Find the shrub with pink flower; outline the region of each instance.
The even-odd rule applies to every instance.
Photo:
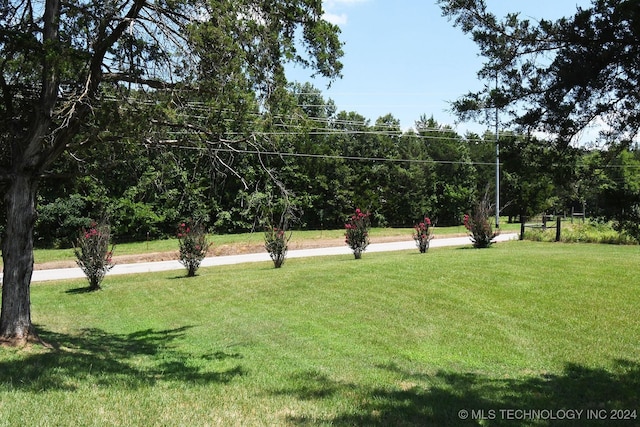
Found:
[[[89,290],[93,291],[101,289],[101,284],[106,274],[113,266],[112,260],[114,245],[109,250],[110,240],[110,228],[108,224],[99,224],[93,221],[88,229],[82,229],[74,247],[74,252],[77,259],[77,263],[87,277],[89,284]]]
[[[369,213],[363,213],[360,209],[356,209],[354,214],[345,225],[345,242],[352,250],[356,259],[360,259],[362,254],[366,249],[369,244],[369,230],[370,226]]]
[[[201,224],[191,224],[184,222],[179,225],[177,235],[179,243],[179,261],[187,268],[187,277],[193,277],[198,269],[202,261],[205,257],[211,245],[207,240],[205,229]]]
[[[291,237],[291,232],[287,233],[284,227],[270,227],[270,226],[265,229],[265,249],[269,252],[270,256],[274,263],[274,268],[280,268],[285,260],[288,247],[288,243]]]
[[[416,244],[419,249],[420,253],[426,253],[429,248],[430,242],[433,238],[432,227],[431,221],[429,217],[425,217],[423,221],[418,224],[414,225],[413,239],[415,240]]]

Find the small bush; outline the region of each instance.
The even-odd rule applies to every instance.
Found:
[[[106,224],[98,224],[93,221],[88,229],[82,229],[81,233],[76,242],[74,249],[78,265],[87,277],[90,290],[100,290],[102,282],[106,274],[113,266],[112,260],[114,245],[109,251],[110,237],[110,227]]]
[[[201,224],[190,224],[187,222],[182,222],[178,228],[177,236],[179,243],[179,261],[187,268],[187,277],[193,277],[198,269],[202,261],[205,257],[211,244],[207,240],[205,229]]]
[[[430,242],[433,238],[433,234],[431,228],[431,219],[426,216],[422,222],[414,226],[413,238],[421,254],[422,253],[426,253],[429,248]]]
[[[369,213],[363,213],[360,209],[356,209],[355,213],[351,217],[345,225],[346,232],[345,233],[345,242],[353,251],[355,259],[360,259],[362,254],[366,249],[369,244],[369,230],[370,226]]]
[[[464,225],[467,230],[475,248],[488,248],[493,243],[493,239],[499,234],[498,230],[494,232],[489,220],[492,208],[492,206],[488,199],[488,195],[486,192],[484,196],[480,201],[477,202],[471,215],[466,214],[464,217]]]
[[[280,268],[285,260],[288,247],[288,243],[291,237],[291,233],[287,233],[284,227],[283,228],[277,227],[268,227],[265,231],[265,248],[269,253],[275,268]]]

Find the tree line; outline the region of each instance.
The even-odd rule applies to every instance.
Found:
[[[212,149],[199,128],[175,126],[152,135],[145,128],[136,136],[135,130],[142,119],[151,124],[151,118],[127,113],[126,107],[118,106],[118,129],[102,129],[109,143],[93,144],[62,157],[44,183],[38,199],[39,213],[35,231],[36,246],[59,247],[71,246],[79,229],[93,219],[108,219],[115,241],[155,239],[175,235],[177,225],[188,218],[199,222],[215,233],[243,232],[260,229],[267,214],[288,209],[294,217],[292,228],[340,228],[355,207],[369,211],[374,226],[410,227],[427,214],[438,225],[459,225],[476,200],[487,190],[495,195],[495,133],[458,135],[454,128],[423,115],[409,131],[402,131],[399,121],[390,114],[371,122],[356,112],[338,111],[332,100],[323,98],[321,91],[309,84],[290,84],[285,107],[276,114],[261,114],[256,106],[250,130],[235,131],[233,126],[224,124],[228,146]],[[542,213],[582,212],[585,207],[589,216],[616,221],[620,228],[633,233],[634,207],[640,192],[640,154],[636,148],[593,150],[580,147],[563,147],[512,132],[500,132],[501,214],[513,220]],[[185,115],[191,123],[201,111],[201,105],[194,101]]]

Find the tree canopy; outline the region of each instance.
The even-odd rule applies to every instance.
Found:
[[[640,94],[637,89],[640,82],[640,3],[634,0],[594,0],[590,8],[577,8],[575,15],[553,21],[544,19],[537,22],[522,18],[515,12],[500,19],[488,10],[485,0],[438,0],[444,15],[448,17],[477,43],[485,62],[477,76],[487,82],[487,90],[469,93],[454,102],[454,108],[462,118],[476,117],[487,109],[498,107],[510,114],[511,123],[520,127],[525,133],[542,132],[553,137],[560,146],[569,145],[574,137],[594,125],[602,130],[601,137],[605,143],[633,141],[640,129]]]
[[[198,125],[206,123],[209,142],[222,143],[218,130],[230,115],[240,119],[257,105],[266,110],[277,101],[285,83],[284,64],[289,61],[300,63],[329,78],[337,78],[341,69],[341,45],[338,28],[322,19],[322,0],[119,0],[106,2],[99,0],[8,0],[0,3],[0,171],[6,211],[6,224],[2,245],[4,265],[0,327],[0,340],[22,342],[34,333],[30,318],[29,287],[33,266],[33,227],[36,217],[36,198],[41,178],[61,154],[87,143],[109,143],[123,134],[105,134],[105,128],[118,127],[117,117],[134,114],[128,103],[131,88],[149,92],[158,89],[173,89],[164,101],[164,108],[158,108],[157,101],[146,104],[145,112],[136,123],[138,139],[155,123],[171,126],[192,127],[180,109],[183,91],[199,94],[207,113]]]

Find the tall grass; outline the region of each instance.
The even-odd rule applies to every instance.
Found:
[[[33,316],[42,337],[58,348],[0,349],[0,425],[79,426],[152,426],[395,425],[479,425],[479,420],[461,420],[459,410],[538,409],[640,409],[640,294],[637,283],[640,266],[639,247],[508,242],[484,251],[466,248],[431,249],[427,255],[416,252],[370,253],[357,262],[350,256],[292,259],[281,270],[264,263],[199,269],[199,275],[188,279],[174,272],[108,277],[101,292],[85,294],[83,281],[37,284],[32,287]],[[584,419],[555,425],[607,425]],[[514,425],[499,419],[481,421],[486,425]],[[541,425],[545,422],[527,420],[515,424]]]
[[[634,238],[613,229],[610,223],[604,223],[596,221],[577,222],[571,223],[563,221],[561,227],[561,241],[567,243],[595,243],[608,244],[637,245],[638,243]],[[538,228],[527,228],[525,232],[525,239],[528,240],[542,242],[555,242],[556,234],[555,226],[545,230]]]

